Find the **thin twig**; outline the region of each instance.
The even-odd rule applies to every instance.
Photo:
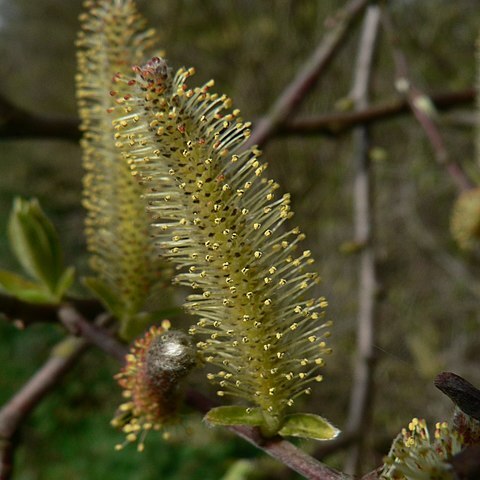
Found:
[[[376,260],[374,241],[373,176],[369,159],[370,141],[368,126],[359,126],[354,131],[354,141],[356,172],[354,182],[354,216],[355,242],[363,246],[360,253],[359,276],[359,299],[357,319],[357,351],[347,424],[347,432],[366,432],[371,415],[373,392],[373,369],[375,361],[374,345],[375,343],[378,306]],[[380,10],[378,6],[370,6],[366,12],[355,70],[352,92],[355,108],[360,111],[368,106],[370,84],[380,22]],[[359,473],[366,434],[358,436],[358,442],[353,446],[347,459],[345,470],[353,474]]]
[[[234,432],[239,436],[298,473],[311,480],[332,480],[351,479],[350,476],[330,468],[304,452],[289,442],[280,438],[266,440],[259,434],[258,430],[250,427],[238,426],[240,427],[229,427],[229,430]]]
[[[330,31],[326,34],[313,54],[306,62],[300,70],[294,80],[290,83],[271,108],[266,117],[261,120],[254,129],[248,142],[249,146],[257,145],[262,146],[295,111],[318,80],[328,67],[350,32],[351,26],[368,4],[370,0],[351,0],[347,5],[333,16],[331,22],[332,26]]]
[[[19,391],[12,397],[10,401],[1,408],[0,413],[0,480],[8,480],[11,476],[13,468],[14,436],[23,422],[31,412],[43,399],[50,391],[54,389],[67,372],[74,366],[88,344],[86,340],[73,337],[68,337],[55,346],[49,359]]]
[[[61,307],[58,312],[58,317],[63,324],[72,334],[83,337],[91,343],[110,355],[117,359],[120,363],[124,362],[125,356],[128,352],[128,348],[117,340],[106,330],[100,326],[90,322],[71,306],[66,305]]]
[[[382,9],[382,23],[388,37],[395,67],[396,87],[400,93],[404,94],[412,112],[423,130],[433,149],[437,162],[444,167],[458,188],[463,191],[473,188],[473,183],[467,175],[460,164],[450,157],[443,138],[433,117],[433,112],[430,111],[431,100],[417,87],[413,84],[409,74],[408,64],[406,56],[400,47],[387,6]]]
[[[278,134],[282,136],[289,135],[318,135],[337,136],[348,133],[352,129],[359,125],[370,125],[374,123],[396,118],[401,115],[408,114],[411,110],[407,100],[399,100],[365,108],[357,111],[329,113],[325,114],[306,117],[301,117],[294,119],[279,127]],[[473,104],[475,97],[475,90],[473,88],[455,92],[443,92],[430,94],[429,97],[437,110],[447,110],[465,104]]]

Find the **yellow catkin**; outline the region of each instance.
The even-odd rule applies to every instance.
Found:
[[[193,70],[180,69],[173,77],[164,59],[155,58],[144,66],[135,68],[136,77],[117,77],[118,89],[130,86],[130,97],[114,111],[114,124],[120,135],[119,147],[143,186],[151,213],[159,218],[152,227],[159,246],[180,268],[175,280],[194,289],[186,304],[187,310],[200,318],[190,332],[202,338],[197,346],[215,370],[208,377],[220,386],[218,396],[234,396],[257,405],[268,418],[280,419],[298,396],[311,393],[310,385],[322,379],[316,372],[323,364],[322,356],[330,352],[324,341],[330,322],[323,321],[326,299],[308,295],[319,281],[318,275],[310,270],[310,252],[298,249],[304,236],[298,228],[285,229],[283,225],[292,215],[289,195],[277,195],[278,184],[265,176],[266,165],[260,162],[258,149],[245,149],[244,144],[250,133],[250,124],[239,120],[239,110],[231,110],[231,101],[227,96],[209,92],[214,82],[193,89],[187,84]],[[133,115],[141,119],[134,123]]]
[[[76,78],[78,106],[81,119],[83,162],[85,171],[83,203],[87,211],[85,227],[91,267],[105,288],[111,292],[119,305],[114,313],[121,318],[123,330],[128,329],[126,324],[145,308],[151,308],[148,301],[155,289],[164,283],[165,272],[154,250],[149,233],[149,219],[141,195],[142,191],[130,172],[130,168],[115,144],[121,143],[109,112],[119,102],[125,102],[128,94],[126,89],[114,91],[113,77],[118,74],[129,72],[132,64],[141,61],[154,42],[154,31],[145,31],[145,22],[136,10],[134,2],[129,0],[99,1],[85,1],[87,12],[80,16],[82,27],[77,40],[78,72]],[[130,120],[133,124],[137,119],[133,116]]]

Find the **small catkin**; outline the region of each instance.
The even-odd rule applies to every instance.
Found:
[[[465,250],[471,249],[480,242],[480,188],[476,188],[461,193],[457,199],[454,205],[451,217],[451,222],[450,226],[452,235],[460,247]]]
[[[453,471],[452,465],[448,463],[456,453],[460,452],[464,446],[462,436],[450,428],[446,422],[437,423],[433,439],[430,435],[425,420],[414,418],[409,424],[408,429],[404,428],[394,441],[387,457],[380,478],[387,480],[395,479],[402,480],[421,480],[425,479],[454,480],[456,477]]]
[[[115,377],[123,390],[123,395],[127,400],[119,407],[116,417],[111,421],[112,425],[122,430],[126,436],[126,442],[117,446],[120,450],[126,444],[136,442],[139,450],[143,450],[145,437],[150,430],[163,430],[176,422],[176,414],[181,402],[181,382],[195,366],[197,360],[196,351],[190,337],[186,333],[175,331],[168,331],[168,322],[164,322],[162,327],[151,327],[141,338],[136,340],[126,358],[126,364]]]

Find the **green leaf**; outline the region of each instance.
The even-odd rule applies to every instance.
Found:
[[[251,460],[241,459],[234,462],[229,468],[221,480],[244,480],[251,479],[253,474],[259,469]]]
[[[115,293],[111,290],[109,286],[101,280],[95,277],[88,277],[83,279],[83,282],[102,303],[110,313],[112,313],[115,317],[120,318],[123,316],[125,310],[125,306]]]
[[[62,269],[62,256],[58,236],[52,224],[43,211],[36,199],[28,201],[17,197],[14,201],[8,224],[8,232],[10,245],[13,252],[26,273],[43,284],[51,293],[55,293],[57,284],[60,280]]]
[[[12,272],[4,270],[0,270],[0,288],[9,294],[19,299],[32,303],[56,303],[55,300],[49,292],[45,290],[44,286],[26,279],[23,277]]]
[[[236,425],[241,425],[258,426],[262,425],[264,421],[261,409],[257,408],[248,408],[237,406],[222,406],[211,409],[205,416],[204,419],[207,423],[214,425],[221,425],[225,426]]]
[[[61,299],[64,295],[71,287],[75,279],[75,267],[67,267],[64,271],[57,283],[56,288],[56,295],[58,299]]]
[[[318,440],[330,440],[336,437],[340,432],[340,430],[333,426],[329,421],[322,417],[314,414],[293,414],[285,417],[285,420],[282,427],[278,433],[283,436],[291,436],[315,439]]]

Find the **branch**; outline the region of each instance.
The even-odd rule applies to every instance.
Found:
[[[373,391],[373,369],[375,362],[374,344],[375,344],[377,317],[377,289],[376,254],[373,242],[374,231],[373,196],[373,175],[369,159],[370,137],[367,126],[358,126],[354,132],[354,140],[356,171],[354,182],[355,242],[363,247],[360,255],[358,315],[357,320],[357,352],[347,425],[347,432],[367,432],[371,414]],[[380,8],[376,6],[369,6],[365,17],[355,70],[352,96],[357,111],[368,107],[370,84],[380,22]],[[346,463],[346,471],[357,475],[361,467],[361,461],[364,448],[365,435],[359,435],[357,443],[351,450]]]
[[[447,150],[442,136],[428,107],[430,100],[425,94],[412,83],[409,77],[409,72],[407,58],[401,49],[389,14],[387,8],[383,8],[382,13],[382,23],[389,40],[395,67],[396,84],[397,90],[405,96],[411,110],[426,135],[434,152],[437,162],[445,168],[459,189],[463,191],[473,188],[473,184],[463,169],[461,165],[450,157]]]
[[[77,360],[84,351],[88,344],[86,340],[68,337],[56,345],[52,351],[51,357],[17,393],[12,397],[10,401],[1,408],[0,413],[0,480],[8,480],[11,476],[13,467],[14,437],[23,422],[31,412],[60,381],[64,376],[75,364]]]
[[[400,100],[386,103],[372,107],[368,107],[357,111],[333,113],[300,118],[295,119],[279,127],[278,135],[315,135],[322,134],[330,136],[337,136],[347,133],[352,129],[359,125],[367,126],[377,122],[395,118],[404,114],[408,114],[411,110],[407,100]],[[475,90],[473,88],[455,92],[444,92],[428,95],[437,110],[447,110],[465,104],[472,104],[475,99]]]
[[[24,328],[34,323],[54,323],[58,322],[58,312],[59,306],[54,304],[41,304],[29,303],[7,294],[0,292],[0,314],[2,314],[15,324],[18,328]],[[66,302],[71,305],[79,312],[83,315],[89,318],[94,318],[103,312],[103,308],[97,300],[89,299],[79,299],[67,298]]]
[[[119,362],[123,364],[125,356],[128,352],[128,347],[118,341],[106,330],[100,326],[90,322],[71,306],[61,306],[58,312],[58,317],[64,326],[73,334],[77,336],[81,336],[88,340],[91,344],[96,346],[108,354],[116,358]],[[103,324],[108,317],[99,318],[96,323]]]
[[[15,105],[3,96],[0,96],[0,138],[4,139],[25,138],[59,138],[76,142],[80,139],[79,122],[78,118],[55,116],[48,116],[27,111],[19,106]]]
[[[294,135],[304,136],[309,135],[317,135],[338,136],[347,133],[358,125],[368,125],[378,122],[395,118],[410,112],[409,103],[405,100],[396,100],[358,111],[348,112],[337,112],[298,118],[279,125],[275,134],[279,136]],[[77,141],[80,134],[71,129],[71,136],[67,135],[62,129],[45,128],[43,117],[38,117],[36,125],[40,128],[35,129],[34,124],[26,131],[22,129],[15,131],[15,135],[5,135],[5,131],[13,128],[4,124],[9,121],[1,109],[2,98],[0,96],[0,138],[56,138]],[[442,92],[429,94],[428,96],[437,110],[448,110],[461,105],[472,104],[475,99],[475,90],[471,88],[456,92]],[[462,126],[473,127],[475,122],[473,117],[461,117],[458,121]],[[72,124],[78,125],[78,119],[72,118],[67,121]],[[23,111],[26,116],[31,116],[31,112]],[[12,105],[11,109],[19,109]],[[449,124],[457,120],[451,120]]]
[[[311,480],[342,480],[350,479],[350,476],[330,468],[299,449],[288,441],[278,438],[270,439],[266,440],[259,434],[258,430],[250,427],[238,426],[240,427],[229,427],[229,430],[233,432],[239,436],[298,473]]]
[[[311,57],[305,63],[295,78],[279,97],[270,110],[266,117],[262,119],[254,129],[248,141],[247,146],[257,145],[262,146],[295,111],[329,65],[344,42],[354,22],[368,4],[370,0],[351,0],[348,4],[334,15],[331,21],[333,25],[331,30],[327,33]]]
[[[434,382],[435,386],[451,399],[453,403],[465,413],[480,422],[480,390],[458,375],[450,372],[442,372],[436,377]]]
[[[243,427],[229,427],[229,430],[243,438],[299,473],[310,479],[327,480],[338,480],[348,478],[344,475],[324,465],[286,441],[278,438],[269,440],[265,440],[255,428]],[[90,323],[71,307],[66,306],[61,308],[59,312],[59,318],[70,330],[84,336],[88,341],[114,357],[122,363],[127,352],[127,347],[120,343],[112,337],[105,330]],[[191,390],[187,394],[187,404],[204,414],[216,405],[199,392]]]

